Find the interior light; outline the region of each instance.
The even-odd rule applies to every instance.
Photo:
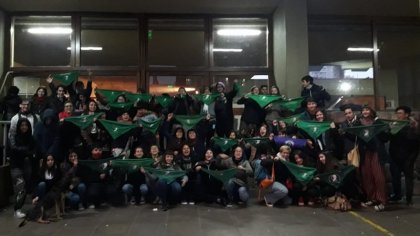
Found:
[[[346,82],[342,82],[341,84],[340,82],[339,89],[340,90],[344,92],[345,92],[349,91],[352,87],[352,86],[351,84]]]
[[[269,79],[268,75],[255,75],[251,77],[251,80],[268,80]]]
[[[244,49],[238,48],[239,49],[231,48],[214,48],[213,51],[216,52],[242,52],[243,50]]]
[[[348,47],[347,50],[348,51],[364,52],[373,52],[374,50],[373,48],[356,47]],[[379,50],[378,48],[376,51],[378,52]]]
[[[257,36],[261,34],[261,30],[251,29],[221,29],[217,31],[217,34],[221,36]]]
[[[101,47],[95,47],[91,46],[93,47],[81,47],[81,50],[84,51],[101,51],[104,49]],[[71,47],[67,47],[67,50],[71,50]]]
[[[34,34],[70,34],[72,33],[72,29],[71,28],[57,27],[36,27],[32,28],[29,28],[28,31],[29,33]]]

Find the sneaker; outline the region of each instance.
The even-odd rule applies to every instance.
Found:
[[[142,205],[146,203],[144,196],[143,198],[142,196],[139,203]]]
[[[367,207],[375,205],[374,204],[374,202],[372,201],[368,201],[366,202],[362,202],[361,205],[363,207]]]
[[[195,205],[195,202],[193,201],[189,201],[188,204],[191,205]]]
[[[374,210],[378,212],[381,212],[385,210],[385,206],[383,204],[379,204],[374,206]]]
[[[26,214],[24,213],[19,209],[14,212],[14,216],[19,219],[25,218],[26,216]]]
[[[229,203],[226,203],[226,207],[229,208],[233,208],[233,204],[231,202],[227,202]]]
[[[93,204],[91,204],[91,206],[90,204],[88,208],[91,209],[95,209],[95,205]]]
[[[187,201],[183,201],[182,200],[181,205],[188,205],[188,202]]]
[[[131,199],[130,203],[131,205],[135,205],[136,203],[135,199]]]
[[[298,204],[298,206],[305,206],[304,200],[303,197],[299,197]]]
[[[81,211],[85,210],[84,206],[80,203],[78,207],[78,210]]]
[[[264,199],[266,206],[271,208],[275,205],[273,203],[269,203],[264,195]]]

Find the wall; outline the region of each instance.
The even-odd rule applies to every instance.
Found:
[[[273,15],[273,61],[274,75],[276,83],[279,87],[281,92],[282,93],[289,97],[296,97],[300,95],[301,85],[300,78],[308,73],[308,44],[306,0],[282,0]]]

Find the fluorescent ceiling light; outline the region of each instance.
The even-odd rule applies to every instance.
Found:
[[[351,51],[366,52],[373,52],[374,50],[373,48],[369,48],[357,47],[349,47],[348,46],[347,51]],[[379,51],[379,49],[375,50],[378,51]]]
[[[346,82],[342,82],[339,86],[339,90],[344,91],[342,92],[346,92],[349,91],[352,87],[352,85],[351,84]]]
[[[217,31],[217,34],[221,36],[257,36],[261,34],[261,30],[251,29],[222,29]]]
[[[268,78],[269,80],[268,75],[255,75],[251,77],[251,80],[268,80]]]
[[[71,28],[57,27],[35,27],[27,29],[29,30],[27,31],[32,34],[70,34],[72,33],[72,29]]]
[[[90,46],[92,47],[81,47],[81,50],[84,51],[101,51],[104,49],[101,47],[96,47]],[[71,47],[67,47],[67,50],[71,50]]]
[[[214,48],[213,51],[216,52],[242,52],[243,50],[244,49],[238,48],[239,49],[231,48]]]

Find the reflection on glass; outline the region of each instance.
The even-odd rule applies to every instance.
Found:
[[[162,67],[193,66],[205,66],[205,44],[204,21],[203,19],[150,19],[148,22],[148,61],[149,67],[156,68]]]
[[[81,25],[82,29],[81,34],[81,65],[102,66],[131,66],[138,65],[138,61],[139,55],[138,20],[134,18],[101,18],[83,17]]]
[[[268,62],[267,58],[268,42],[267,40],[268,36],[267,20],[258,18],[219,18],[213,20],[213,51],[214,65],[217,66],[225,66],[242,67],[246,66],[257,67],[266,67]]]
[[[200,93],[204,88],[204,86],[208,86],[207,79],[203,76],[168,75],[150,75],[149,78],[149,94],[160,95],[166,93],[171,95],[175,95],[180,87],[184,87],[189,95]]]
[[[33,66],[69,66],[70,62],[71,52],[66,48],[70,47],[72,30],[71,25],[71,18],[68,16],[24,16],[13,18],[12,38],[11,43],[12,67]]]

